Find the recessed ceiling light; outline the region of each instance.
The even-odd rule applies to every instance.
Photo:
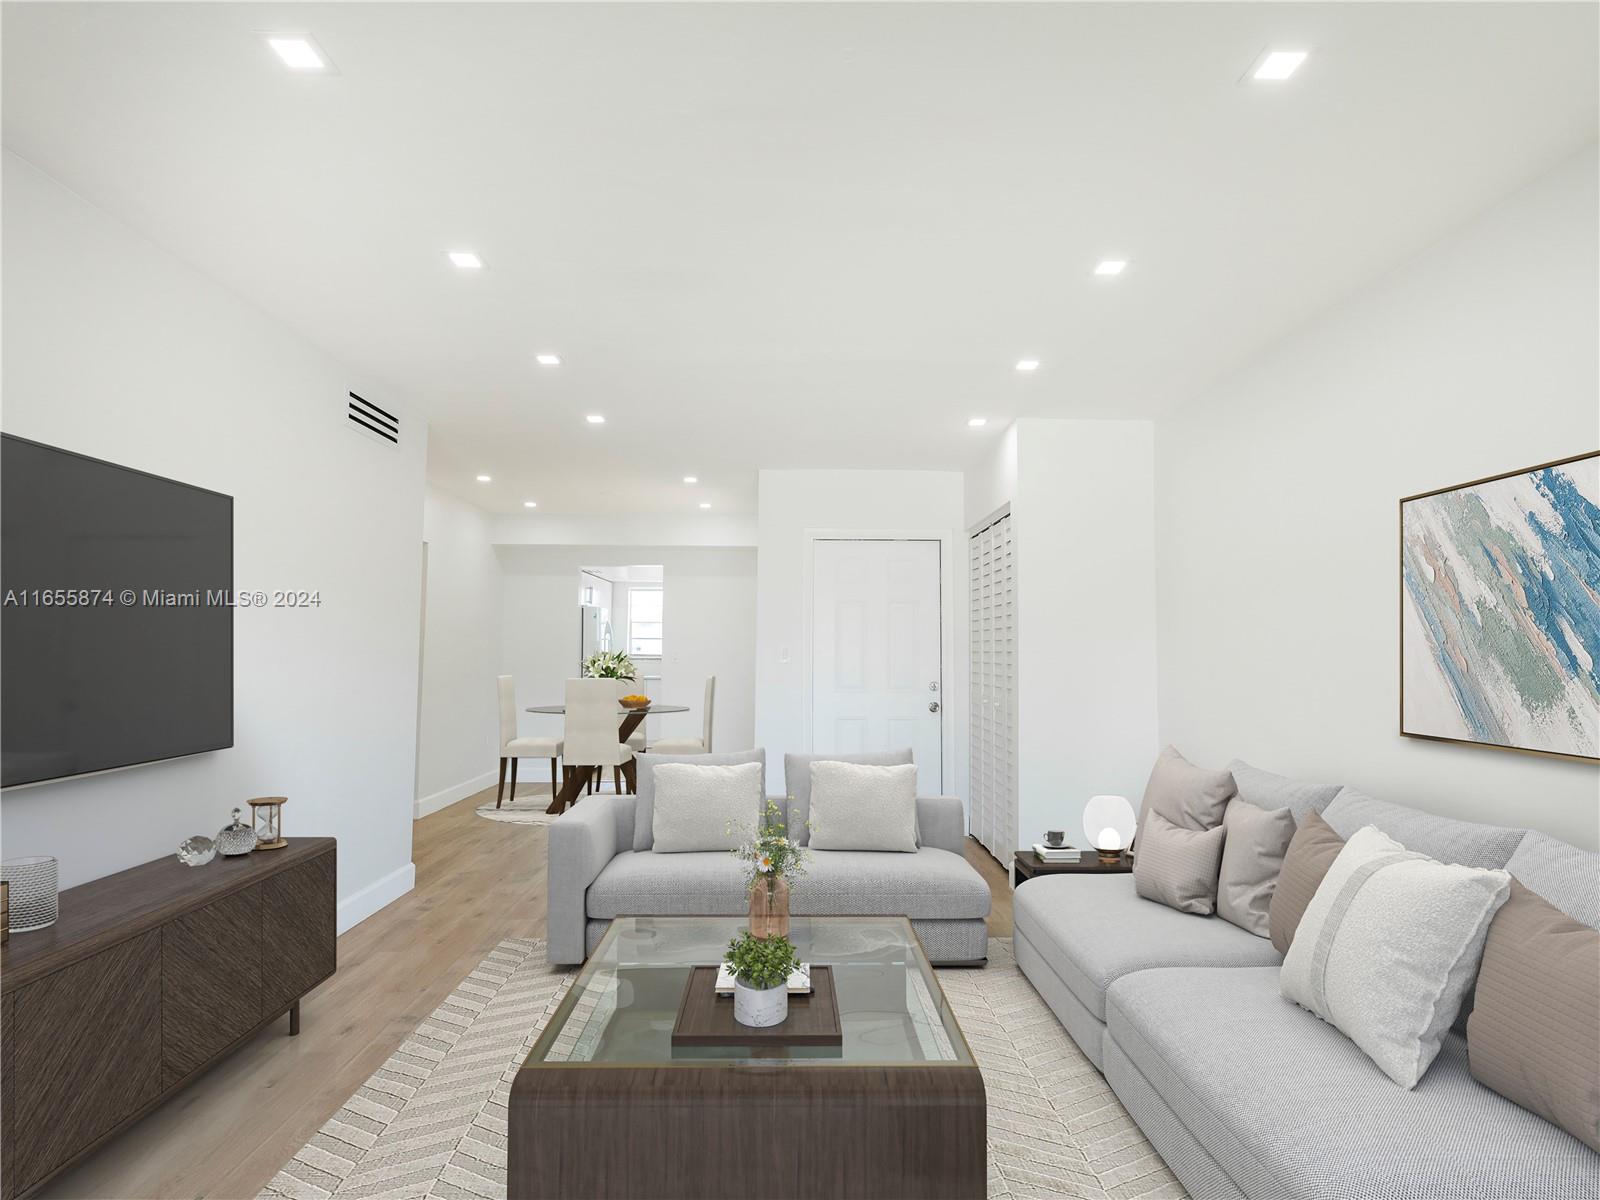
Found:
[[[689,475],[683,477],[683,482],[686,484],[697,484],[699,481],[697,476]]]
[[[987,418],[983,417],[971,417],[967,423],[969,427],[976,428],[987,425]]]
[[[1110,259],[1100,261],[1095,268],[1095,276],[1118,276],[1124,271],[1128,264],[1126,260],[1119,260]]]
[[[476,481],[480,483],[487,483],[491,482],[491,476],[484,474],[480,474],[476,476]]]
[[[524,502],[524,508],[537,508],[537,502],[529,500]]]
[[[548,367],[559,366],[562,360],[559,355],[551,353],[542,353],[536,355],[536,360],[539,365]]]
[[[448,251],[447,255],[451,263],[460,269],[469,270],[478,270],[483,268],[483,261],[477,253],[469,251]]]
[[[712,507],[711,503],[707,502],[701,502],[698,507],[703,510],[707,510]]]
[[[319,72],[328,69],[327,60],[308,36],[302,34],[271,33],[264,35],[268,44],[286,66],[292,70],[306,72]]]
[[[1037,370],[1041,363],[1036,359],[1026,358],[1019,360],[1016,364],[1016,371],[1029,372]]]
[[[587,414],[586,419],[587,423],[595,425],[605,424],[606,418],[600,414]]]
[[[1301,50],[1275,50],[1267,53],[1258,63],[1252,73],[1252,79],[1259,81],[1281,81],[1289,79],[1308,57],[1308,52]]]

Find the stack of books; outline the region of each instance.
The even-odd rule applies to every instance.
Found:
[[[812,991],[809,963],[802,963],[791,974],[788,980],[787,990],[790,995],[808,994]],[[719,965],[714,990],[719,995],[732,995],[735,988],[735,979],[726,961]]]
[[[1080,851],[1070,846],[1050,847],[1040,843],[1034,843],[1032,849],[1041,861],[1046,862],[1070,861],[1078,859],[1080,855]]]

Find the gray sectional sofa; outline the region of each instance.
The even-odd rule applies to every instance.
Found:
[[[611,919],[625,915],[741,915],[749,910],[742,864],[727,852],[655,853],[635,820],[648,821],[648,761],[672,761],[664,756],[647,755],[640,758],[640,796],[598,794],[584,799],[550,825],[548,880],[548,957],[553,964],[580,964],[595,947]],[[931,961],[944,965],[976,965],[987,959],[987,921],[992,897],[987,883],[965,859],[965,813],[960,798],[944,796],[917,799],[918,848],[915,854],[816,850],[809,855],[804,876],[792,887],[791,912],[795,915],[908,915]],[[789,814],[787,797],[773,797],[793,832],[803,824],[803,812]],[[681,761],[722,761],[705,756]]]
[[[1568,1134],[1471,1078],[1461,1021],[1415,1090],[1395,1086],[1343,1033],[1279,995],[1279,956],[1270,943],[1218,918],[1188,915],[1136,896],[1132,875],[1053,875],[1028,880],[1014,893],[1015,949],[1019,965],[1088,1057],[1099,1067],[1147,1136],[1194,1198],[1285,1200],[1377,1197],[1479,1200],[1600,1198],[1600,1156]],[[1342,789],[1323,810],[1323,818],[1345,839],[1370,823],[1406,846],[1447,862],[1505,869],[1577,921],[1600,927],[1600,857],[1536,832],[1449,820]]]

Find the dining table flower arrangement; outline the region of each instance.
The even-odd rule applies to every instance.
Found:
[[[631,659],[624,652],[607,650],[594,653],[583,662],[583,676],[589,678],[606,678],[627,681],[633,681],[636,677],[636,668]]]
[[[732,851],[745,865],[749,897],[749,930],[755,938],[786,937],[789,931],[790,881],[804,874],[807,851],[788,836],[784,812],[770,798],[750,840]]]

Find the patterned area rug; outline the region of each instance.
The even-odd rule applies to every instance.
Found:
[[[509,823],[548,825],[556,819],[556,815],[548,814],[545,810],[550,803],[550,796],[547,790],[545,793],[518,797],[504,802],[497,808],[494,802],[490,801],[476,807],[475,811],[478,815],[491,820]]]
[[[327,1197],[494,1198],[505,1197],[506,1105],[513,1075],[566,989],[571,974],[547,967],[541,940],[511,940],[501,943],[290,1161],[261,1194],[269,1200],[322,1200]],[[993,939],[987,968],[940,970],[939,977],[984,1075],[989,1107],[989,1196],[995,1197],[1173,1198],[1184,1193],[1094,1067],[1086,1060],[1013,962],[1010,939]]]
[[[548,784],[518,784],[514,798],[507,798],[498,809],[493,801],[488,801],[474,808],[477,814],[488,819],[509,823],[549,825],[557,816],[544,812],[550,803],[551,791]],[[610,795],[610,783],[601,790]]]

